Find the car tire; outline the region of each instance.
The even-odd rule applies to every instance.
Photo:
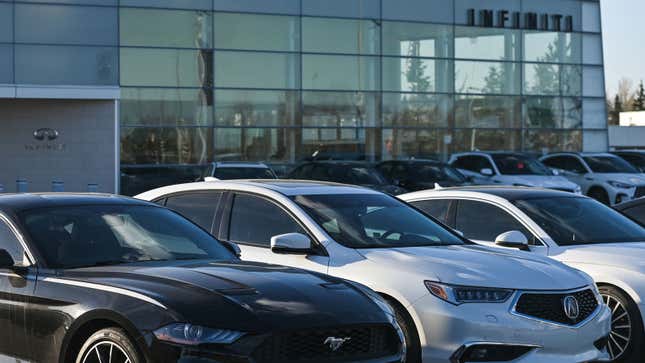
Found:
[[[141,363],[145,362],[141,358],[136,348],[123,329],[116,328],[107,328],[99,331],[90,336],[85,342],[77,354],[76,363],[124,363],[128,362],[133,363]],[[99,353],[102,358],[99,360]]]
[[[415,324],[407,311],[397,303],[387,298],[386,300],[395,312],[395,316],[399,325],[403,331],[405,339],[406,349],[406,356],[405,363],[422,363],[421,344]]]
[[[629,296],[622,291],[612,286],[600,286],[599,289],[604,301],[609,307],[612,312],[612,330],[609,341],[608,350],[612,358],[614,363],[633,363],[642,362],[643,344],[645,336],[642,319],[639,309]]]
[[[593,189],[589,191],[588,196],[606,205],[610,205],[611,203],[609,199],[609,196],[605,190],[601,188],[593,188]]]

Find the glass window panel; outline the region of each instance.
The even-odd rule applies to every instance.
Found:
[[[576,66],[562,65],[560,68],[561,75],[560,76],[560,90],[562,95],[573,96],[577,96],[581,95],[582,89],[582,69],[580,66]]]
[[[524,64],[524,92],[528,94],[541,95],[558,95],[560,88],[560,66],[552,64]]]
[[[588,32],[601,32],[601,22],[600,7],[599,3],[584,1],[582,4],[582,30]]]
[[[213,4],[214,10],[235,11],[246,12],[265,13],[288,14],[300,14],[300,0],[273,0],[269,1],[265,0],[213,0]]]
[[[296,159],[296,147],[299,143],[294,143],[295,135],[299,130],[287,128],[283,129],[277,128],[219,128],[214,131],[215,134],[214,139],[215,159],[241,160],[250,161],[290,161],[294,162]]]
[[[362,92],[303,92],[302,98],[303,106],[303,125],[307,126],[330,127],[354,127],[377,126],[380,122],[380,105],[378,93]]]
[[[556,97],[528,97],[526,100],[526,107],[527,127],[534,128],[563,128],[567,129],[578,128],[582,127],[582,101],[578,98]]]
[[[588,66],[583,68],[583,95],[591,97],[605,97],[605,89],[603,67],[594,67]]]
[[[513,63],[455,61],[455,85],[457,93],[475,93],[498,94],[519,94],[520,90],[520,68],[519,64]]]
[[[214,59],[215,81],[216,87],[240,88],[298,88],[298,56],[293,54],[248,52],[238,52],[216,51]],[[258,72],[259,68],[263,71]]]
[[[582,151],[587,152],[606,152],[608,149],[608,136],[607,131],[584,131],[582,139],[583,137]]]
[[[302,82],[304,89],[337,90],[379,90],[380,86],[379,78],[380,64],[379,57],[355,56],[302,55],[303,63],[302,67],[303,71]]]
[[[308,52],[335,53],[358,54],[379,54],[381,29],[377,22],[370,20],[361,20],[318,18],[303,17],[302,23],[303,51]]]
[[[455,125],[459,128],[521,128],[521,99],[517,97],[491,96],[458,96],[455,102]]]
[[[102,7],[43,5],[15,4],[15,36],[17,42],[30,43],[73,44],[100,45],[117,45],[117,13],[116,8]]]
[[[302,12],[306,15],[329,16],[333,16],[357,18],[380,18],[380,0],[327,0],[323,1],[317,0],[302,0]]]
[[[201,11],[191,11],[120,8],[120,39],[122,46],[178,47],[185,48],[211,48],[210,38],[212,33],[210,13]]]
[[[233,90],[216,90],[215,95],[215,116],[216,124],[222,126],[234,126],[238,127],[251,126],[289,126],[296,125],[298,113],[299,93],[294,91],[259,91],[251,90],[247,91]]]
[[[13,22],[13,4],[0,3],[0,42],[13,42],[13,31],[14,27]]]
[[[458,24],[468,24],[468,9],[483,10],[493,10],[496,12],[502,10],[509,11],[509,14],[513,12],[521,12],[521,2],[517,0],[455,0],[455,22]]]
[[[120,6],[133,6],[140,7],[163,8],[168,9],[172,8],[187,9],[208,10],[212,10],[212,0],[120,0]]]
[[[583,128],[601,128],[603,129],[607,127],[607,106],[605,100],[601,99],[583,99]]]
[[[118,85],[118,56],[116,48],[92,47],[39,46],[16,45],[15,50],[15,83],[28,84],[81,85]]]
[[[459,129],[455,130],[451,146],[453,153],[458,152],[477,150],[486,151],[521,151],[521,130],[479,129]]]
[[[453,55],[453,26],[443,25],[419,23],[409,23],[384,21],[382,26],[383,42],[383,54],[388,55],[451,58]]]
[[[211,76],[208,71],[210,62],[210,52],[203,52],[195,50],[163,49],[147,49],[121,48],[121,86],[156,86],[179,87],[200,87],[212,84]]]
[[[395,159],[405,159],[413,157],[418,158],[438,159],[439,154],[443,151],[443,134],[437,130],[421,130],[399,129],[384,129],[382,132],[382,159],[386,160]]]
[[[581,131],[555,131],[551,130],[547,131],[543,130],[528,130],[525,132],[524,151],[529,152],[533,152],[543,154],[562,151],[581,151],[582,147],[582,135]]]
[[[264,15],[244,14],[214,13],[214,20],[215,47],[221,49],[269,50],[282,51],[298,51],[300,47],[300,21],[297,17]]]
[[[583,110],[582,99],[578,98],[561,98],[563,113],[562,123],[561,127],[567,129],[582,128],[582,114]]]
[[[175,89],[153,88],[121,88],[120,119],[122,125],[170,126],[210,125],[212,118],[212,97],[209,91],[198,89]]]
[[[446,23],[452,23],[454,18],[454,5],[453,0],[382,0],[382,13],[384,18],[395,20],[407,20]]]
[[[601,35],[583,34],[583,54],[582,63],[586,64],[590,64],[599,65],[603,63],[603,57],[602,42]]]
[[[453,82],[452,61],[432,59],[386,57],[382,59],[383,65],[382,75],[383,79],[383,89],[388,91],[403,92],[452,92],[453,86]]]
[[[555,63],[581,63],[582,44],[581,34],[575,33],[551,32],[524,31],[524,61]]]
[[[46,2],[50,3],[69,4],[97,5],[117,5],[117,0],[47,0]],[[34,3],[41,3],[45,1],[40,0],[20,0],[21,2]]]
[[[452,108],[452,96],[446,95],[420,94],[402,93],[387,93],[383,95],[383,115],[384,125],[389,126],[424,127],[448,127],[450,117]]]
[[[0,44],[0,83],[10,84],[14,83],[13,60],[13,45],[8,45]]]
[[[521,31],[493,28],[463,27],[455,27],[455,57],[467,59],[499,60],[516,61],[521,60]]]
[[[532,0],[522,0],[522,12],[533,12],[541,14],[559,14],[565,16],[572,16],[573,22],[573,31],[581,31],[581,7],[582,1],[576,0],[542,0],[538,1]],[[551,22],[549,25],[552,28]]]
[[[299,155],[302,157],[310,157],[314,155],[318,158],[340,160],[362,160],[373,161],[378,159],[381,151],[379,146],[380,140],[380,129],[372,128],[304,128],[302,131],[302,140]]]
[[[201,164],[210,161],[209,157],[212,155],[212,129],[192,127],[184,128],[179,127],[159,128],[136,128],[122,127],[121,132],[121,164]]]

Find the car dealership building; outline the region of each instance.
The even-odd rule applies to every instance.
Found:
[[[371,160],[412,157],[442,157],[453,152],[472,150],[514,150],[540,153],[563,150],[603,151],[608,148],[600,12],[598,0],[30,0],[0,1],[0,155],[0,183],[5,191],[87,190],[116,191],[123,179],[121,168],[151,165],[202,164],[218,160],[247,160],[289,165],[313,154]]]

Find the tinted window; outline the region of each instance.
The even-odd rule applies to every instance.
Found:
[[[503,233],[511,231],[521,231],[527,238],[531,238],[532,234],[525,229],[522,224],[507,212],[496,206],[482,202],[468,201],[463,200],[458,203],[456,218],[456,229],[462,232],[466,238],[489,242],[495,241],[496,237]]]
[[[298,233],[307,234],[293,218],[282,209],[276,205],[262,198],[248,195],[241,194],[235,196],[230,223],[229,239],[236,242],[256,244],[269,247],[271,238],[274,236],[289,233]]]
[[[563,197],[559,198],[537,199],[515,201],[514,204],[524,212],[546,232],[557,244],[562,246],[571,245],[645,241],[645,229],[621,214],[602,204],[588,198]]]
[[[582,173],[586,173],[586,170],[582,163],[575,157],[569,156],[557,156],[542,160],[544,164],[550,167],[567,171],[580,174]]]
[[[643,225],[645,225],[645,205],[640,205],[621,211],[625,214],[631,218],[637,221]]]
[[[583,158],[591,170],[596,173],[638,173],[638,170],[637,170],[623,159],[613,156],[588,156]]]
[[[410,203],[416,207],[428,214],[434,217],[443,223],[447,223],[448,213],[449,208],[451,200],[426,200],[424,201],[419,201]]]
[[[19,264],[24,261],[24,250],[16,236],[5,222],[0,221],[0,249],[6,250],[12,257],[15,263]]]
[[[34,244],[44,257],[48,265],[53,268],[73,268],[89,266],[155,261],[199,259],[231,260],[236,259],[227,249],[211,236],[186,219],[169,210],[157,207],[116,205],[90,205],[76,207],[70,206],[29,210],[20,214],[21,222],[29,233]]]
[[[380,248],[426,246],[435,246],[463,244],[463,241],[428,217],[398,200],[381,194],[353,194],[343,195],[310,195],[298,196],[293,199],[337,242],[351,248]]]
[[[506,155],[500,154],[498,155],[493,155],[493,159],[501,174],[510,175],[550,175],[548,169],[540,162],[538,160],[520,155]]]
[[[453,164],[454,167],[479,173],[482,171],[480,170],[487,168],[492,170],[492,166],[489,161],[485,157],[472,155],[473,156],[463,156],[458,158]]]
[[[272,170],[268,168],[237,167],[220,167],[215,170],[213,176],[218,179],[223,180],[248,179],[275,179],[276,177]]]
[[[416,164],[412,170],[412,173],[415,180],[419,182],[424,182],[428,183],[446,181],[460,183],[466,182],[464,175],[457,170],[451,167],[439,164]]]
[[[214,216],[218,206],[222,193],[218,192],[200,192],[169,197],[166,203],[166,207],[176,211],[197,224],[206,230],[210,232],[213,222]]]
[[[645,172],[645,156],[640,155],[624,154],[619,154],[619,156],[626,160],[628,162],[633,166],[638,169],[642,172]]]

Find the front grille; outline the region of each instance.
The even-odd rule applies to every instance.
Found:
[[[346,362],[352,362],[389,356],[397,354],[399,349],[399,341],[398,336],[393,328],[389,326],[361,326],[357,327],[347,327],[332,329],[321,329],[286,333],[272,336],[266,339],[253,354],[255,361],[262,363],[283,363]],[[324,344],[329,337],[340,338],[350,338],[336,350],[331,349],[329,344]]]
[[[563,293],[523,293],[515,305],[515,311],[520,314],[527,316],[536,318],[547,321],[568,325],[576,325],[585,320],[598,309],[598,301],[592,289],[588,289],[569,294]],[[573,320],[566,316],[564,306],[564,299],[568,296],[572,296],[577,299],[579,308],[579,314],[578,318]]]
[[[634,198],[639,198],[645,196],[645,186],[638,186],[636,189],[634,196]]]

